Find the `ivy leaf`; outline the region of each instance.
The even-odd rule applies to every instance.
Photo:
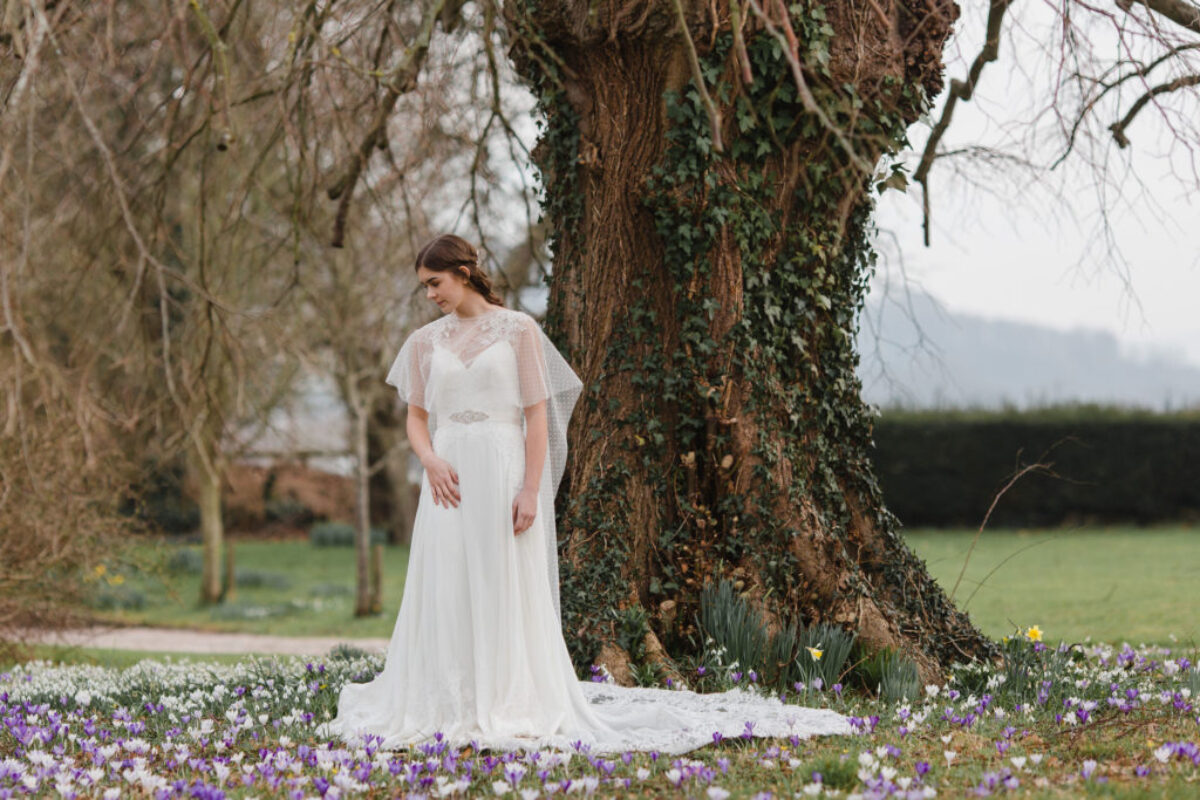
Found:
[[[904,193],[908,187],[908,180],[906,174],[901,171],[895,172],[885,180],[877,184],[878,192],[881,194],[888,189],[896,189]]]

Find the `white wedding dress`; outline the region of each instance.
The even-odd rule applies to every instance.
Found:
[[[451,509],[433,503],[427,476],[423,476],[400,608],[383,669],[371,682],[343,686],[336,718],[320,727],[317,733],[359,743],[364,733],[382,737],[385,750],[418,744],[439,733],[455,747],[472,743],[492,749],[572,749],[579,741],[596,754],[633,750],[680,754],[712,742],[714,732],[736,738],[751,724],[754,737],[850,733],[848,721],[836,712],[790,705],[740,689],[707,695],[680,690],[623,687],[577,679],[560,628],[552,500],[565,456],[565,423],[579,391],[579,381],[532,318],[521,312],[496,307],[470,319],[450,313],[415,332],[406,342],[388,376],[405,401],[428,410],[434,451],[453,466],[459,477],[460,503]],[[551,439],[536,517],[528,529],[514,536],[511,506],[524,478],[523,407],[549,400]]]

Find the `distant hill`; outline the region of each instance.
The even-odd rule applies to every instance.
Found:
[[[1200,369],[1167,354],[1141,358],[1122,353],[1118,338],[1108,331],[1083,329],[1068,331],[1010,321],[994,320],[945,310],[929,294],[913,292],[904,304],[868,302],[858,339],[862,361],[859,371],[866,401],[880,406],[929,407],[1024,407],[1076,402],[1112,403],[1164,410],[1200,405]]]

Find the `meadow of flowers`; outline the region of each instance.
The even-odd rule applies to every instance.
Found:
[[[1194,650],[1104,645],[1046,646],[1037,627],[1005,640],[1003,664],[956,666],[944,684],[925,686],[918,696],[892,703],[835,686],[795,684],[783,700],[835,708],[852,717],[854,736],[766,741],[747,734],[737,739],[714,737],[714,744],[678,758],[643,752],[598,758],[580,744],[570,751],[492,752],[450,748],[440,737],[409,751],[386,751],[370,738],[356,746],[318,740],[311,731],[334,713],[338,690],[346,681],[367,679],[383,666],[380,657],[336,653],[319,662],[295,658],[251,658],[230,667],[182,660],[144,661],[123,670],[32,662],[0,673],[0,797],[370,797],[501,796],[526,800],[557,795],[618,796],[911,798],[1011,795],[1191,796],[1200,774],[1200,713],[1193,702],[1200,685]],[[757,687],[756,673],[735,664],[719,667],[721,685]],[[712,669],[704,666],[703,682],[711,686]]]

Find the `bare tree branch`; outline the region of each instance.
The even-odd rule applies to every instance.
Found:
[[[1138,99],[1122,119],[1110,126],[1113,136],[1119,147],[1124,148],[1131,143],[1125,133],[1126,128],[1145,105],[1158,95],[1175,91],[1182,88],[1200,85],[1200,75],[1193,74],[1183,76],[1154,87],[1140,97]]]
[[[331,200],[340,200],[335,220],[332,246],[340,248],[344,243],[346,222],[350,205],[358,180],[373,150],[385,141],[387,123],[399,97],[415,88],[422,65],[428,52],[434,26],[442,15],[447,0],[432,0],[425,9],[417,38],[408,48],[404,57],[387,78],[387,89],[373,120],[357,151],[352,155],[350,164],[343,176],[326,192]]]
[[[929,171],[937,155],[937,148],[951,120],[958,100],[969,101],[972,97],[984,66],[998,58],[999,41],[1003,16],[1014,0],[991,0],[986,26],[986,38],[983,46],[972,63],[965,81],[953,78],[945,107],[938,122],[934,127],[926,144],[919,164],[914,174],[914,179],[922,188],[924,242],[927,248],[930,244],[930,211],[928,177]]]
[[[1134,3],[1138,3],[1187,29],[1196,33],[1200,33],[1200,8],[1184,0],[1116,0],[1116,5],[1126,12],[1130,11]]]
[[[1075,141],[1087,115],[1092,111],[1094,107],[1110,93],[1134,78],[1145,78],[1157,67],[1173,60],[1186,51],[1200,49],[1200,43],[1191,43],[1171,48],[1148,63],[1142,64],[1136,62],[1133,70],[1122,74],[1112,81],[1080,75],[1074,77],[1095,82],[1102,86],[1102,90],[1085,103],[1071,127],[1064,150],[1048,167],[1052,170],[1057,168],[1073,150]],[[1112,66],[1105,74],[1126,66],[1131,62],[1123,60]]]

